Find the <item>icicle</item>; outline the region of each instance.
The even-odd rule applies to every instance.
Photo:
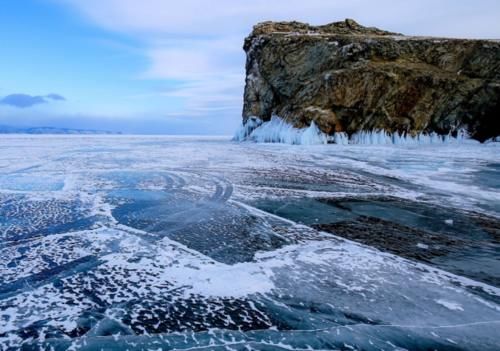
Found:
[[[270,121],[261,124],[250,132],[244,139],[249,139],[258,142],[264,142],[279,143],[308,145],[317,144],[327,144],[327,138],[325,134],[321,132],[313,121],[308,128],[300,129],[294,128],[293,126],[277,116],[273,116]]]
[[[232,140],[235,141],[242,141],[246,140],[255,129],[262,124],[262,120],[256,117],[249,117],[246,122],[247,123],[242,124],[236,132]]]
[[[485,144],[500,143],[500,136],[496,136],[498,137],[494,137],[489,139],[484,142]]]
[[[252,140],[258,142],[264,142],[294,144],[310,145],[315,144],[325,144],[329,141],[342,145],[352,144],[371,145],[416,145],[439,144],[474,143],[479,143],[471,139],[466,131],[462,129],[457,131],[457,136],[455,137],[450,134],[444,135],[439,135],[434,132],[411,135],[406,132],[402,134],[398,132],[390,133],[384,130],[360,131],[354,134],[349,138],[346,133],[342,132],[334,133],[334,136],[328,136],[322,132],[313,121],[308,128],[300,129],[294,127],[290,124],[277,116],[273,116],[270,121],[264,122],[258,118],[254,117],[249,118],[245,124],[237,132],[233,140],[239,141],[248,140]]]
[[[401,134],[397,132],[391,134],[383,130],[377,130],[373,131],[361,131],[352,135],[349,144],[374,145],[383,145],[387,144],[402,145],[415,145],[438,144],[472,143],[478,143],[470,138],[465,130],[458,130],[457,137],[453,137],[451,134],[445,135],[439,135],[433,131],[429,134],[425,133],[419,133],[415,135],[410,135],[406,133]]]
[[[333,141],[335,144],[346,145],[349,143],[349,139],[347,134],[344,132],[336,132],[333,137]]]
[[[310,126],[303,131],[300,140],[300,144],[305,145],[322,144],[326,144],[327,142],[327,136],[319,130],[314,121],[312,121]]]
[[[392,144],[394,143],[391,135],[384,130],[377,130],[375,131],[361,131],[356,133],[351,136],[350,144],[374,145],[379,145]]]

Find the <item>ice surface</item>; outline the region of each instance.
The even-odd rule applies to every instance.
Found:
[[[500,323],[500,286],[449,269],[445,260],[434,265],[412,261],[311,228],[312,224],[349,220],[357,216],[376,216],[385,220],[455,237],[464,255],[453,259],[486,272],[492,278],[498,277],[498,245],[482,227],[469,225],[459,211],[466,210],[486,216],[500,217],[500,158],[496,144],[417,145],[305,145],[237,143],[220,138],[196,138],[125,136],[8,136],[0,140],[0,349],[135,349],[264,350],[309,349],[419,350],[436,349],[496,350]],[[312,144],[321,138],[315,126],[299,133],[301,142]],[[413,249],[428,252],[436,248],[419,237]],[[290,138],[277,120],[279,138]],[[336,208],[323,200],[340,201]],[[370,200],[383,197],[393,199],[385,202]],[[338,135],[339,144],[345,144],[345,137]]]

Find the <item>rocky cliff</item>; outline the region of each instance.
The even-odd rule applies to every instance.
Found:
[[[244,124],[253,116],[267,122],[275,114],[298,128],[308,127],[313,120],[321,131],[331,135],[336,132],[345,132],[350,135],[358,131],[378,130],[411,134],[435,132],[441,134],[455,133],[461,129],[467,130],[472,137],[481,141],[500,135],[500,42],[489,40],[470,40],[404,36],[400,34],[362,26],[350,19],[322,26],[316,26],[295,22],[266,22],[256,25],[250,35],[245,39],[244,48],[247,54],[243,117]]]

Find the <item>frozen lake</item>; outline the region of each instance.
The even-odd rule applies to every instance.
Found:
[[[432,350],[498,350],[500,322],[500,145],[378,146],[348,145],[296,146],[272,144],[234,143],[222,138],[127,136],[0,136],[0,349],[99,350],[191,349],[200,350]]]

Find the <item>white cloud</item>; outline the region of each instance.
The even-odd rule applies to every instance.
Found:
[[[191,80],[200,78],[205,75],[213,69],[214,64],[211,57],[203,52],[199,52],[193,49],[159,48],[155,48],[148,52],[148,55],[151,61],[151,65],[147,72],[143,75],[148,78],[180,79],[181,80]]]
[[[215,39],[194,39],[174,40],[151,43],[152,48],[146,52],[151,64],[149,68],[143,75],[148,78],[175,79],[193,81],[221,75],[231,75],[245,71],[241,61],[244,61],[244,54],[241,48],[241,39],[237,37],[226,37]]]
[[[163,93],[166,97],[177,97],[186,101],[186,109],[193,115],[202,115],[210,112],[223,111],[236,111],[241,112],[243,100],[243,87],[242,83],[244,80],[244,75],[223,75],[225,76],[211,77],[204,80],[190,82],[182,85],[171,91]]]
[[[325,23],[349,17],[354,18],[363,24],[380,26],[392,30],[404,32],[406,28],[413,29],[413,24],[418,22],[419,28],[414,29],[425,32],[428,27],[432,28],[435,35],[455,35],[469,37],[500,37],[500,21],[498,21],[500,3],[495,0],[458,1],[454,0],[422,0],[416,1],[382,0],[377,1],[365,0],[254,0],[219,0],[215,1],[199,0],[184,0],[180,1],[160,0],[57,0],[71,5],[88,18],[100,26],[113,30],[127,33],[148,34],[152,36],[171,34],[187,36],[193,35],[207,37],[245,34],[250,31],[252,25],[262,20],[300,20],[318,24]],[[449,29],[457,24],[461,25],[460,32],[453,28]]]
[[[159,93],[159,95],[180,100],[183,104],[184,110],[177,112],[192,116],[198,116],[224,110],[233,111],[236,119],[241,112],[244,78],[244,64],[245,58],[241,47],[239,38],[204,39],[194,40],[190,39],[169,41],[161,43],[155,42],[150,50],[146,54],[151,62],[147,71],[142,74],[142,78],[173,80],[178,82],[174,88]]]
[[[258,21],[269,19],[282,19],[299,18],[307,20],[331,21],[333,13],[355,7],[359,1],[311,0],[306,1],[302,0],[255,0],[251,1],[237,0],[219,0],[215,2],[203,0],[186,0],[180,1],[158,0],[60,0],[75,6],[79,11],[99,25],[109,29],[123,32],[148,33],[157,34],[161,33],[208,36],[218,34],[218,35],[250,29],[252,25]]]

